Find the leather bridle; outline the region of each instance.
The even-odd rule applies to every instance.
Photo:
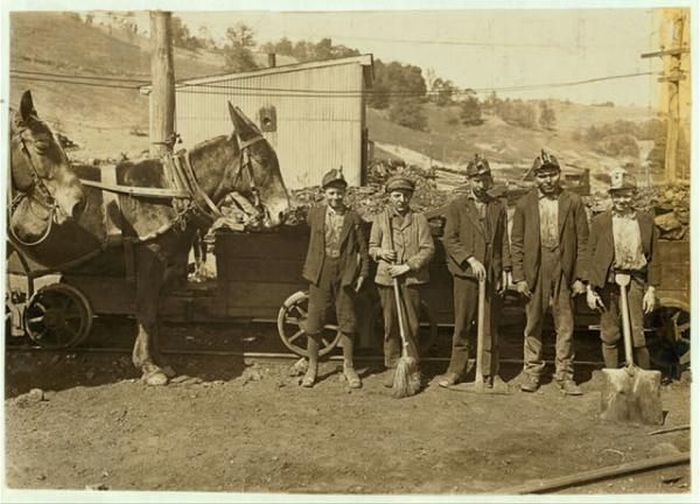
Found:
[[[40,244],[46,240],[50,234],[59,206],[55,198],[39,173],[37,169],[23,135],[26,128],[23,128],[12,135],[11,142],[18,144],[19,150],[22,154],[26,164],[29,168],[30,175],[32,180],[31,184],[25,189],[19,189],[15,187],[14,180],[11,174],[13,183],[12,186],[18,193],[12,197],[10,208],[10,215],[14,214],[17,208],[25,198],[29,198],[34,199],[37,203],[48,211],[46,229],[38,239],[30,242],[22,239],[17,235],[12,225],[8,225],[9,231],[15,241],[21,245],[29,247],[36,246]]]

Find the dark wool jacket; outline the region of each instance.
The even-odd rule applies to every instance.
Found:
[[[513,282],[525,280],[532,291],[535,287],[541,262],[540,247],[539,195],[536,188],[522,197],[515,206],[511,236],[512,270]],[[561,267],[568,283],[572,284],[575,280],[584,278],[586,271],[586,253],[589,231],[585,207],[579,195],[563,189],[559,197],[558,219],[559,237],[559,249],[561,260]]]
[[[340,243],[341,285],[346,286],[353,285],[359,275],[367,278],[369,274],[369,259],[367,243],[362,226],[362,221],[360,217],[355,211],[348,209],[344,218],[340,236]],[[325,255],[325,218],[327,206],[323,205],[311,208],[307,216],[307,222],[310,228],[310,238],[302,274],[305,279],[314,285],[318,285]]]
[[[497,198],[490,199],[486,204],[486,217],[490,234],[489,241],[493,246],[487,249],[486,231],[481,224],[476,206],[466,195],[456,199],[448,206],[443,236],[442,240],[446,251],[448,268],[452,275],[473,278],[474,274],[466,260],[472,255],[483,264],[496,280],[500,278],[502,271],[511,269],[511,253],[508,241],[507,226],[507,214],[505,204]]]
[[[611,209],[593,217],[591,224],[591,230],[587,250],[587,265],[586,280],[593,286],[597,288],[603,287],[607,281],[610,270],[613,266],[615,252],[613,230],[613,214]],[[655,258],[655,252],[657,245],[658,233],[652,216],[645,212],[637,211],[637,219],[640,230],[642,247],[647,263],[646,269],[640,273],[645,276],[647,284],[657,286],[659,282],[659,265]]]

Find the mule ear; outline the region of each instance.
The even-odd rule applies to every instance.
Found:
[[[235,134],[244,140],[249,140],[260,135],[260,132],[258,128],[243,112],[239,107],[235,106],[235,107],[228,101],[229,111],[230,115],[235,128]]]
[[[20,105],[20,116],[23,122],[28,121],[32,117],[37,118],[38,115],[34,107],[32,96],[30,90],[26,90],[23,94],[21,98]]]

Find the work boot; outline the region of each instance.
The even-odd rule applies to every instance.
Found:
[[[362,383],[360,378],[356,371],[355,371],[354,367],[344,366],[343,371],[344,376],[347,382],[349,387],[355,389],[361,388]]]
[[[384,374],[382,383],[384,387],[388,388],[392,388],[393,386],[394,379],[396,370],[395,368],[390,368],[385,371]]]
[[[557,385],[562,393],[566,395],[577,396],[583,395],[583,393],[579,386],[571,378],[567,378],[562,380],[556,380]]]
[[[526,392],[532,393],[536,392],[539,388],[539,381],[537,377],[527,374],[525,374],[521,383],[520,386],[521,391]]]

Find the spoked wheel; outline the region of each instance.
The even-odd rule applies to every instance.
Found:
[[[307,346],[306,320],[308,311],[308,292],[298,291],[287,298],[280,308],[277,319],[278,332],[283,343],[286,347],[299,356],[308,357]],[[334,349],[338,343],[341,334],[336,324],[326,324],[321,335],[321,346],[319,350],[319,356],[326,355]]]
[[[652,361],[658,367],[670,369],[673,375],[679,375],[682,371],[690,366],[690,310],[687,304],[668,300],[646,317],[645,322],[645,332],[647,336],[647,343]]]
[[[87,337],[91,329],[93,313],[87,298],[78,290],[70,285],[57,283],[46,286],[38,290],[31,298],[24,312],[24,323],[26,331],[31,340],[42,347],[51,348],[65,348],[77,345]]]

